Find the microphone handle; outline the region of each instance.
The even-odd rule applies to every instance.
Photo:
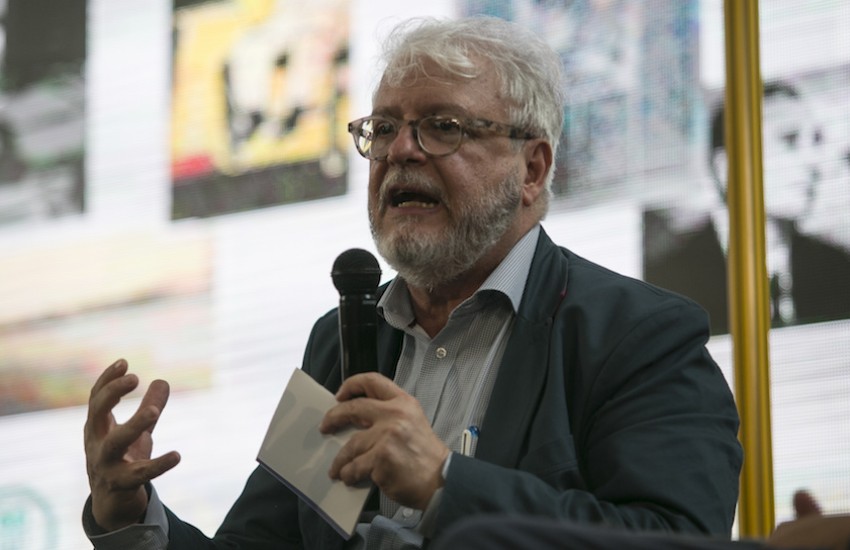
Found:
[[[377,316],[376,309],[377,299],[375,294],[340,295],[339,316],[339,326],[341,350],[342,376],[344,382],[348,377],[359,373],[377,370]]]

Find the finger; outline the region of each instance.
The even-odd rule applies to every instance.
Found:
[[[338,478],[347,485],[351,486],[371,479],[373,472],[373,461],[365,455],[361,455],[345,465],[341,468],[338,474]]]
[[[146,429],[150,432],[152,432],[168,400],[170,393],[170,386],[165,380],[154,380],[149,386],[139,406],[139,411],[153,406],[159,413],[152,423]]]
[[[146,473],[148,480],[154,479],[159,476],[175,467],[180,462],[181,458],[180,454],[175,451],[171,451],[153,460],[152,459]]]
[[[107,432],[113,422],[112,411],[123,397],[136,389],[139,383],[138,377],[133,374],[124,374],[116,378],[111,379],[95,393],[90,397],[88,412],[88,420],[86,426],[86,431],[92,431],[97,435],[102,435]]]
[[[90,397],[92,397],[96,394],[106,385],[113,380],[125,374],[128,367],[126,360],[122,359],[118,359],[103,371],[93,386],[91,392]]]
[[[372,426],[375,419],[380,417],[381,414],[379,410],[380,401],[367,398],[363,398],[341,402],[326,412],[319,426],[319,431],[324,434],[334,433],[338,431],[349,427],[368,428]]]
[[[817,516],[822,515],[821,509],[817,502],[811,494],[804,490],[798,490],[793,497],[793,504],[797,518],[801,518],[809,516]]]
[[[111,484],[114,489],[123,490],[134,490],[140,486],[160,476],[175,467],[180,461],[181,457],[176,451],[172,451],[154,459],[142,460],[134,462],[128,466],[123,465],[122,474],[112,479]]]
[[[160,411],[154,406],[138,409],[130,419],[123,424],[116,425],[103,440],[102,453],[102,459],[108,461],[114,461],[122,459],[128,451],[129,447],[147,432],[152,430],[160,415]]]
[[[356,434],[343,446],[334,458],[328,473],[331,479],[340,479],[348,484],[354,483],[369,476],[371,469],[365,456],[363,455],[369,451],[371,444],[365,434]],[[341,477],[344,470],[345,478]],[[358,477],[360,475],[364,477]]]
[[[344,401],[363,396],[381,400],[387,400],[405,392],[388,378],[378,373],[371,372],[369,373],[363,373],[347,378],[338,391],[336,397],[338,401]]]

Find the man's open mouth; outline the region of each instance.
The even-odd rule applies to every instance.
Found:
[[[430,195],[420,192],[405,190],[398,190],[391,194],[390,204],[394,207],[398,207],[403,208],[407,207],[428,208],[435,208],[439,203],[438,199]]]

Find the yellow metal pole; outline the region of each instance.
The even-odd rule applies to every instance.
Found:
[[[770,402],[768,335],[770,324],[765,254],[761,122],[762,85],[760,74],[758,0],[725,0],[726,87],[725,92],[725,140],[729,163],[727,194],[730,220],[729,257],[728,276],[729,280],[730,322],[734,351],[735,391],[741,418],[740,438],[745,452],[739,507],[739,537],[765,537],[774,527],[773,471]]]

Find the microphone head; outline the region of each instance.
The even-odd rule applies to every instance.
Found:
[[[341,295],[362,294],[371,294],[375,292],[380,281],[381,271],[377,259],[368,251],[356,248],[347,250],[339,255],[334,262],[331,272],[333,283]]]

